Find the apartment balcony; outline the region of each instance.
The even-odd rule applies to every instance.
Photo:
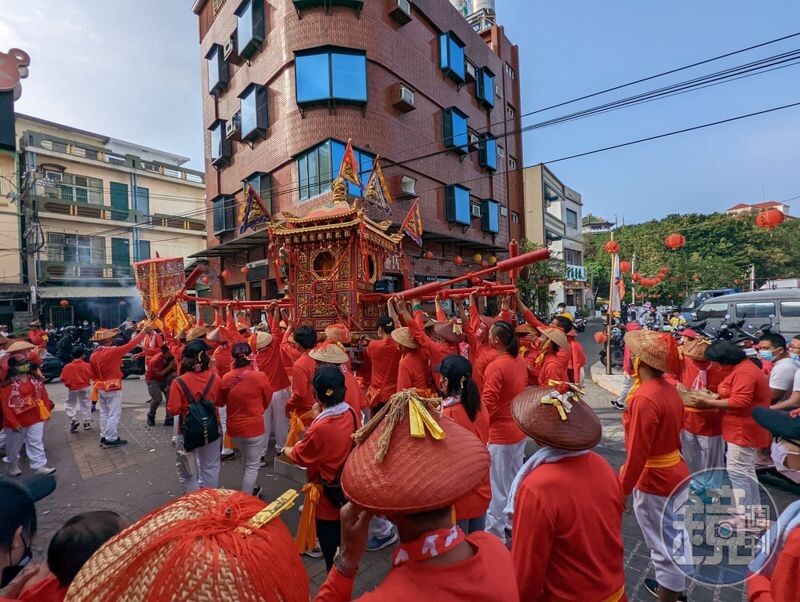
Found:
[[[132,266],[128,265],[71,263],[63,261],[49,260],[40,260],[39,265],[39,281],[43,283],[62,283],[80,281],[85,283],[94,282],[114,282],[124,285],[131,285],[134,281]]]

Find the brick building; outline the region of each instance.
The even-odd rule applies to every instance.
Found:
[[[518,52],[495,21],[491,7],[466,18],[445,0],[196,0],[193,10],[199,18],[203,80],[203,112],[206,135],[206,195],[213,226],[208,229],[208,250],[195,255],[208,258],[220,271],[227,270],[225,290],[213,291],[225,298],[267,299],[275,295],[274,266],[266,266],[266,231],[248,228],[243,181],[251,181],[274,215],[285,211],[299,216],[330,201],[331,178],[336,177],[346,141],[351,138],[366,181],[375,156],[379,156],[394,202],[391,220],[398,226],[417,197],[424,222],[424,250],[407,240],[404,252],[416,281],[453,277],[473,267],[475,255],[504,257],[510,239],[523,237],[522,145],[519,112],[520,105]],[[399,286],[401,265],[387,260],[390,286]],[[452,261],[456,255],[466,259],[460,268]],[[432,260],[421,257],[427,250],[433,253]]]

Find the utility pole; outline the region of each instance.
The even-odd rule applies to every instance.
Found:
[[[25,222],[23,236],[27,261],[27,273],[30,290],[30,312],[34,320],[39,318],[38,297],[38,254],[44,244],[42,229],[38,219],[38,209],[32,195],[32,191],[36,181],[35,171],[26,168],[20,190],[21,207]]]
[[[636,283],[631,279],[631,305],[635,306],[636,302]],[[632,255],[631,264],[631,274],[636,273],[636,262],[637,258],[635,250]]]
[[[750,269],[750,291],[755,291],[756,289],[755,272],[755,268],[754,264],[751,264]]]

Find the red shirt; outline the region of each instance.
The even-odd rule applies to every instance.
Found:
[[[81,358],[78,358],[65,365],[62,369],[60,376],[61,382],[71,391],[88,388],[93,375],[92,366]]]
[[[146,365],[145,374],[145,380],[148,382],[162,382],[166,380],[167,375],[161,375],[161,374],[173,360],[172,356],[167,356],[159,351],[154,354]]]
[[[619,479],[607,461],[591,450],[586,454],[565,458],[557,462],[541,464],[524,478],[517,492],[515,503],[512,555],[521,599],[526,601],[547,600],[564,600],[603,601],[624,586],[622,527],[624,497]]]
[[[413,320],[408,326],[417,343],[420,345],[423,355],[428,361],[428,370],[436,383],[440,383],[440,375],[432,371],[433,367],[438,366],[446,356],[458,353],[458,346],[450,343],[435,341],[425,333],[425,329],[419,321]]]
[[[759,448],[770,447],[771,435],[752,418],[752,410],[756,407],[770,407],[772,394],[767,379],[758,367],[749,360],[744,360],[735,366],[718,386],[718,395],[728,401],[728,409],[722,412],[722,435],[727,442],[742,446]]]
[[[401,353],[396,342],[390,337],[370,341],[366,350],[366,354],[369,359],[371,366],[370,382],[372,387],[377,390],[376,402],[386,402],[397,391],[398,371]]]
[[[684,406],[684,430],[695,435],[706,436],[718,436],[722,434],[722,412],[716,408],[706,409],[698,409]],[[706,369],[706,390],[716,393],[719,385],[727,374],[727,369],[717,363],[707,362],[699,362],[688,357],[683,357],[680,381],[686,388],[691,390],[702,369]]]
[[[14,377],[0,388],[0,407],[2,408],[3,426],[16,430],[22,427],[29,427],[42,421],[37,399],[41,399],[50,410],[54,407],[48,396],[44,383],[29,377],[24,382],[20,380],[17,389],[18,395],[14,395],[15,391],[15,379],[20,377]]]
[[[179,384],[178,379],[184,382],[195,400],[199,398],[206,386],[210,378],[214,375],[214,379],[206,399],[215,403],[221,398],[221,379],[217,373],[212,370],[208,370],[200,372],[190,371],[182,374],[171,382],[166,411],[171,415],[176,416],[185,417],[188,412],[189,403],[184,394],[183,389]]]
[[[39,329],[33,329],[28,332],[28,338],[32,344],[40,348],[40,349],[46,346],[47,334],[45,330]]]
[[[472,557],[451,564],[437,565],[424,562],[411,562],[392,568],[381,583],[372,591],[364,594],[357,599],[363,602],[409,602],[424,601],[447,602],[489,601],[518,602],[520,598],[509,551],[497,538],[484,532],[475,532],[465,538],[475,553]],[[315,602],[337,602],[351,600],[354,579],[345,577],[334,568],[329,573],[319,592],[315,598]]]
[[[93,377],[96,382],[102,382],[122,379],[121,363],[123,357],[139,344],[146,334],[142,331],[125,344],[120,346],[106,346],[100,347],[93,352],[90,358],[90,363],[93,369]]]
[[[569,380],[566,366],[564,363],[564,358],[560,357],[559,353],[546,353],[541,363],[538,368],[537,379],[537,384],[541,386],[548,386],[548,382],[552,380],[562,382],[568,382]]]
[[[430,369],[428,362],[421,349],[403,349],[398,366],[397,391],[401,391],[410,388],[415,388],[421,390],[429,389],[432,385]]]
[[[348,411],[337,416],[325,417],[312,423],[306,430],[303,438],[289,452],[290,459],[297,464],[307,468],[307,477],[309,482],[318,481],[322,478],[329,482],[336,481],[353,446],[351,435],[356,429],[356,422],[354,412]],[[339,510],[322,494],[316,509],[316,517],[322,520],[339,520]]]
[[[491,487],[488,468],[484,480],[475,491],[455,502],[456,520],[478,518],[486,514],[491,497]],[[489,417],[485,406],[481,404],[475,420],[471,421],[462,403],[458,402],[443,408],[443,414],[451,418],[478,437],[482,443],[487,444],[489,439]]]
[[[218,346],[213,353],[213,357],[215,368],[220,376],[224,376],[231,370],[233,359],[230,344],[226,343]]]
[[[626,406],[622,420],[624,428],[627,459],[621,470],[621,474],[624,494],[629,495],[635,487],[642,492],[663,496],[669,496],[678,484],[689,475],[687,466],[682,458],[673,466],[662,468],[648,468],[644,465],[649,459],[681,450],[680,433],[683,423],[683,402],[675,387],[662,378],[655,378],[642,383]]]
[[[293,375],[292,370],[294,363],[303,355],[303,351],[295,344],[285,339],[283,339],[280,346],[281,354],[281,358],[288,377],[292,378]]]
[[[586,363],[586,358],[584,349],[581,343],[574,339],[570,338],[569,341],[571,357],[570,367],[572,371],[572,382],[578,384],[580,380],[580,372]]]
[[[288,375],[283,363],[281,348],[283,340],[283,333],[277,325],[272,329],[273,337],[269,345],[263,349],[257,351],[256,356],[256,363],[260,371],[267,375],[272,391],[280,391],[289,387],[290,383]]]
[[[57,578],[53,574],[49,574],[47,577],[30,585],[26,585],[21,594],[19,600],[23,601],[38,602],[62,602],[65,598],[68,587],[61,586]]]
[[[145,357],[146,367],[156,354],[160,353],[160,349],[163,343],[162,337],[156,332],[151,332],[150,334],[146,335],[142,342],[142,351]]]
[[[299,416],[305,413],[313,407],[315,400],[312,388],[312,381],[316,368],[316,361],[305,352],[299,357],[292,367],[292,394],[286,405],[286,416],[289,417],[293,411]]]
[[[362,409],[368,406],[364,393],[361,386],[349,366],[345,364],[340,367],[345,377],[345,400],[355,412],[357,417],[360,416]],[[361,427],[361,422],[359,418],[357,426]]]
[[[770,578],[761,574],[753,575],[747,581],[748,602],[782,602],[797,601],[800,588],[800,528],[795,528],[790,533],[779,554],[776,566]]]
[[[489,442],[500,444],[514,444],[524,439],[525,435],[516,424],[511,415],[511,401],[527,386],[527,366],[525,360],[521,356],[513,357],[506,353],[502,353],[486,367],[482,399],[489,413]]]
[[[222,377],[221,394],[216,405],[227,407],[227,417],[226,422],[228,435],[232,437],[243,438],[257,437],[265,433],[263,414],[271,401],[273,393],[265,373],[253,369],[249,365],[242,368],[235,368]]]

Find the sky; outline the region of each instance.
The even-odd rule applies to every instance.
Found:
[[[190,157],[189,167],[202,169],[203,142],[198,27],[191,0],[25,0],[0,0],[0,51],[17,46],[31,54],[30,77],[25,80],[17,111]],[[800,3],[795,0],[660,0],[496,0],[498,21],[520,49],[522,105],[516,109],[522,114],[636,79],[800,31]],[[673,213],[720,211],[737,203],[800,197],[800,111],[799,107],[716,127],[549,165],[562,181],[583,195],[584,212],[632,223]],[[529,165],[661,133],[800,101],[800,65],[691,93],[525,133],[524,165]],[[800,47],[800,37],[621,91],[524,118],[525,125]],[[800,215],[800,198],[793,201]]]

